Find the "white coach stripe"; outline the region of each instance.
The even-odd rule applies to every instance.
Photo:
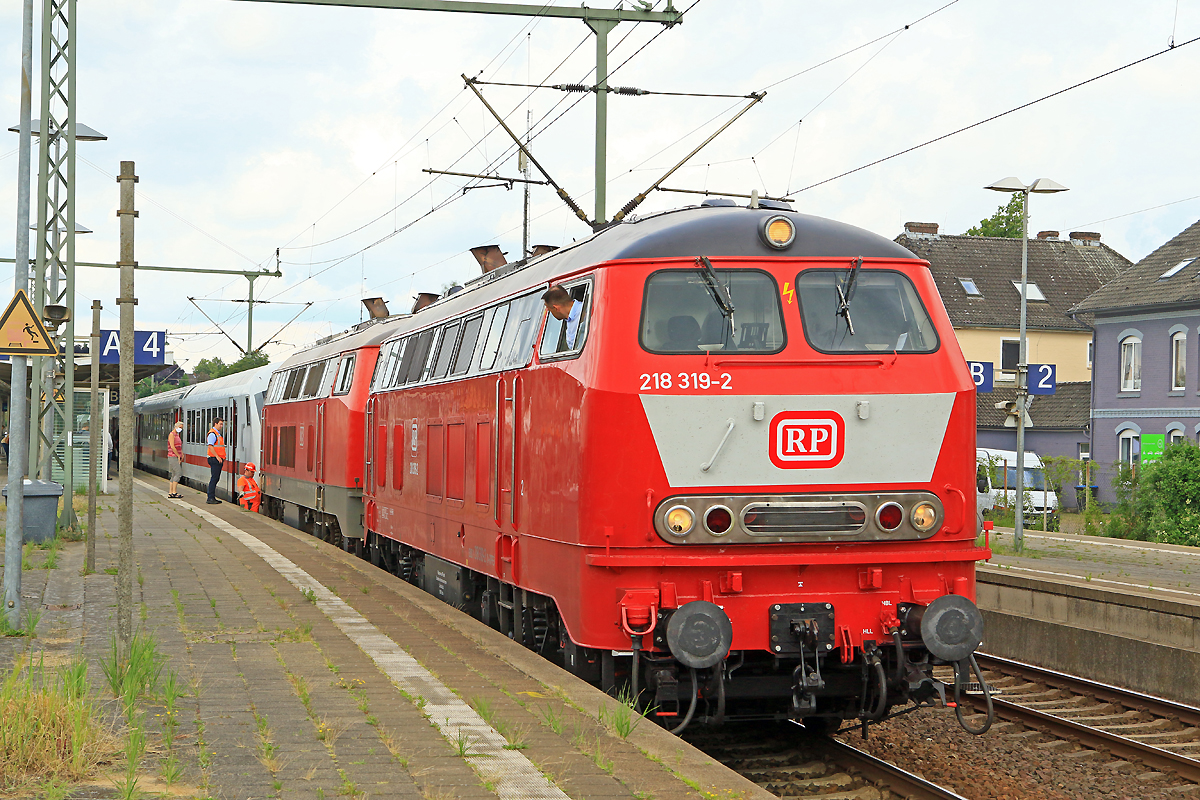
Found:
[[[418,662],[359,613],[298,566],[258,539],[208,512],[180,501],[174,501],[176,505],[191,512],[235,538],[259,556],[298,589],[312,591],[316,597],[316,605],[342,632],[371,658],[382,672],[412,696],[426,698],[425,712],[446,739],[457,746],[460,737],[466,737],[470,743],[470,754],[465,758],[481,778],[492,783],[498,796],[507,800],[569,800],[569,796],[555,786],[520,752],[504,749],[506,739],[487,723],[466,703],[441,683]],[[136,479],[144,487],[157,491],[156,487]]]

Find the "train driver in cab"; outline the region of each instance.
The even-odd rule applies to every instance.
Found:
[[[543,294],[542,298],[550,315],[557,320],[566,322],[561,329],[555,352],[572,351],[575,347],[579,324],[584,305],[582,301],[573,299],[568,291],[560,284],[556,284]]]

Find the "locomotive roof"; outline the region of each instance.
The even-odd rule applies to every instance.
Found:
[[[297,350],[277,366],[272,367],[272,371],[278,371],[363,347],[380,344],[396,329],[399,324],[411,316],[406,314],[366,322],[344,332],[320,340],[312,346]]]
[[[654,258],[725,257],[757,258],[856,257],[916,260],[918,256],[888,238],[845,223],[788,210],[734,206],[690,206],[610,226],[585,239],[533,259],[508,264],[469,282],[464,290],[437,301],[416,314],[392,317],[365,328],[352,331],[294,354],[275,369],[281,369],[359,347],[382,343],[386,339],[415,330],[593,265],[610,261]],[[767,218],[783,215],[794,223],[796,233],[792,245],[780,251],[765,244],[758,231]]]

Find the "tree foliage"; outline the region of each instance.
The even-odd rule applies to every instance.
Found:
[[[167,382],[155,383],[152,376],[147,377],[136,383],[135,387],[138,398],[147,397],[158,393],[189,385],[186,375],[184,375],[178,384],[174,384]]]
[[[226,365],[221,358],[202,359],[194,368],[193,373],[198,383],[267,365],[269,361],[269,356],[257,350],[246,354],[236,361]]]
[[[1001,237],[1008,238],[1022,238],[1023,194],[1015,191],[1007,204],[1002,204],[993,215],[966,231],[964,235],[973,236]]]

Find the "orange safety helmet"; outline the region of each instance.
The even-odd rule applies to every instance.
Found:
[[[253,471],[257,471],[257,468],[255,464],[251,462],[247,462],[242,469],[248,469]]]

